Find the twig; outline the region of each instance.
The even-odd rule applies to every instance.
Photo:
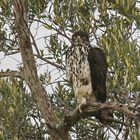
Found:
[[[65,70],[65,68],[57,64],[50,61],[46,59],[40,55],[33,54],[36,56],[36,57],[44,61],[53,66],[62,70]]]
[[[22,73],[19,71],[14,71],[8,70],[4,72],[2,70],[0,73],[0,77],[17,77],[23,79],[25,79],[22,77],[24,77]]]

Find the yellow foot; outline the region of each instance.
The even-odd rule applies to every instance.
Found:
[[[77,107],[76,109],[78,109],[81,114],[82,112],[82,107],[86,105],[86,99],[87,98],[83,97],[77,101],[81,102],[80,103]]]
[[[82,113],[82,107],[83,107],[87,104],[84,103],[82,103],[78,105],[76,109],[79,110],[80,113]]]

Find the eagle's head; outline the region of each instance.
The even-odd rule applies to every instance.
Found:
[[[84,45],[88,43],[89,41],[89,37],[88,33],[81,31],[77,31],[79,32],[75,32],[72,36],[72,44],[77,46],[78,45]]]

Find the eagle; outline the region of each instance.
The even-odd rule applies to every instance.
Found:
[[[96,47],[92,47],[90,44],[89,37],[88,33],[87,33],[83,31],[77,31],[79,32],[75,32],[72,36],[72,43],[70,47],[68,49],[66,55],[66,76],[68,80],[72,85],[75,96],[77,99],[79,112],[82,112],[82,108],[84,105],[91,104],[97,102],[105,103],[106,101],[106,82],[107,70],[108,66],[106,60],[104,52],[100,49]],[[102,117],[101,115],[103,111],[100,111],[95,117],[101,121],[102,121]]]

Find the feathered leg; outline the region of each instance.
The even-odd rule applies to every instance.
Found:
[[[76,109],[78,109],[81,114],[82,112],[82,107],[86,105],[87,103],[86,98],[84,97],[82,97],[80,101],[80,103],[77,107]],[[78,99],[78,101],[79,101],[79,100]]]

